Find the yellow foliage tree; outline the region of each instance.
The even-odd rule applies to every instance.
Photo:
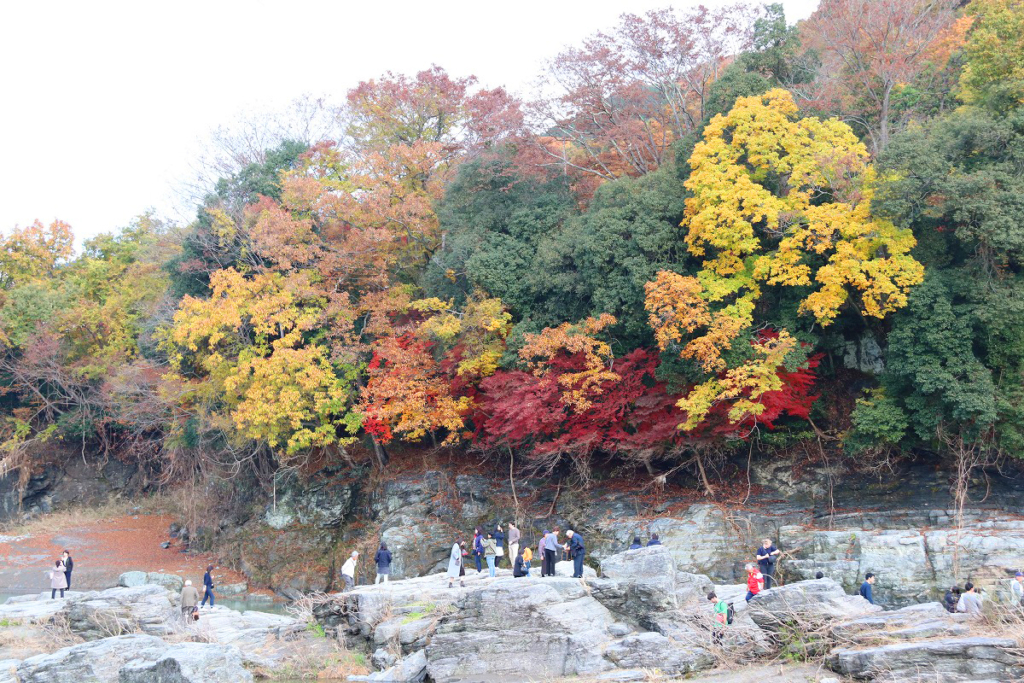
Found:
[[[923,279],[923,267],[909,253],[915,242],[911,232],[870,216],[874,179],[866,149],[847,125],[835,119],[801,118],[790,93],[777,88],[761,96],[740,98],[728,115],[718,115],[710,122],[689,160],[692,172],[685,186],[694,194],[686,203],[687,248],[705,261],[696,278],[663,271],[646,286],[646,308],[661,350],[679,345],[681,357],[695,360],[706,373],[725,373],[697,386],[679,405],[689,413],[683,427],[690,430],[702,421],[716,401],[735,400],[729,419],[736,421],[758,413],[756,398],[777,388],[776,369],[797,344],[785,331],[771,343],[746,338],[744,343],[753,341],[753,358],[730,370],[723,355],[753,325],[755,308],[765,285],[798,288],[806,292],[798,309],[825,327],[834,321],[843,305],[852,303],[866,316],[881,318],[906,304],[909,289]]]

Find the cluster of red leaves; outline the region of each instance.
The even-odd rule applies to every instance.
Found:
[[[565,374],[579,372],[585,361],[577,354],[556,356],[551,363],[551,371],[542,377],[522,371],[503,371],[483,380],[478,387],[475,410],[469,420],[475,429],[470,438],[478,445],[487,448],[505,447],[528,448],[535,459],[561,456],[584,457],[599,453],[643,460],[669,455],[700,443],[727,438],[747,438],[755,426],[762,425],[771,429],[783,415],[806,419],[817,396],[810,394],[816,380],[814,369],[820,363],[820,356],[811,357],[805,367],[792,372],[779,370],[784,386],[781,390],[764,394],[762,399],[765,409],[761,414],[738,424],[728,422],[728,404],[717,405],[704,425],[689,433],[677,429],[685,416],[676,404],[681,395],[670,393],[665,383],[655,378],[659,362],[657,353],[639,348],[617,361],[612,369],[621,379],[603,381],[590,407],[576,412],[561,399],[566,388],[558,379]]]

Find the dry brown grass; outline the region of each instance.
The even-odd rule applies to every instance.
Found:
[[[131,514],[171,514],[177,511],[177,501],[170,495],[161,493],[131,500],[113,496],[103,503],[85,506],[74,506],[43,514],[26,521],[13,521],[0,525],[0,530],[4,535],[21,536],[32,536],[58,533],[77,526]]]

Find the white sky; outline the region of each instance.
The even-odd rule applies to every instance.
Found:
[[[70,223],[79,239],[122,227],[149,207],[174,218],[175,188],[190,178],[190,167],[209,132],[249,111],[281,108],[301,94],[327,95],[339,102],[351,86],[389,70],[411,74],[436,62],[454,76],[476,75],[484,85],[523,91],[539,73],[544,60],[598,30],[613,27],[619,14],[665,7],[671,0],[520,0],[516,2],[376,0],[291,0],[282,3],[263,0],[133,0],[129,2],[50,2],[7,2],[0,12],[0,231],[58,217]],[[818,0],[783,0],[790,23],[807,17]],[[676,7],[697,4],[676,0]]]

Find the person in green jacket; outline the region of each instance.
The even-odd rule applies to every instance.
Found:
[[[713,590],[706,595],[709,602],[713,603],[713,614],[714,618],[712,635],[713,641],[717,644],[721,644],[723,629],[728,625],[728,604],[723,600],[719,599]]]
[[[483,542],[484,554],[490,577],[494,578],[496,574],[495,567],[495,560],[497,552],[497,544],[492,534],[488,533],[486,538]]]

